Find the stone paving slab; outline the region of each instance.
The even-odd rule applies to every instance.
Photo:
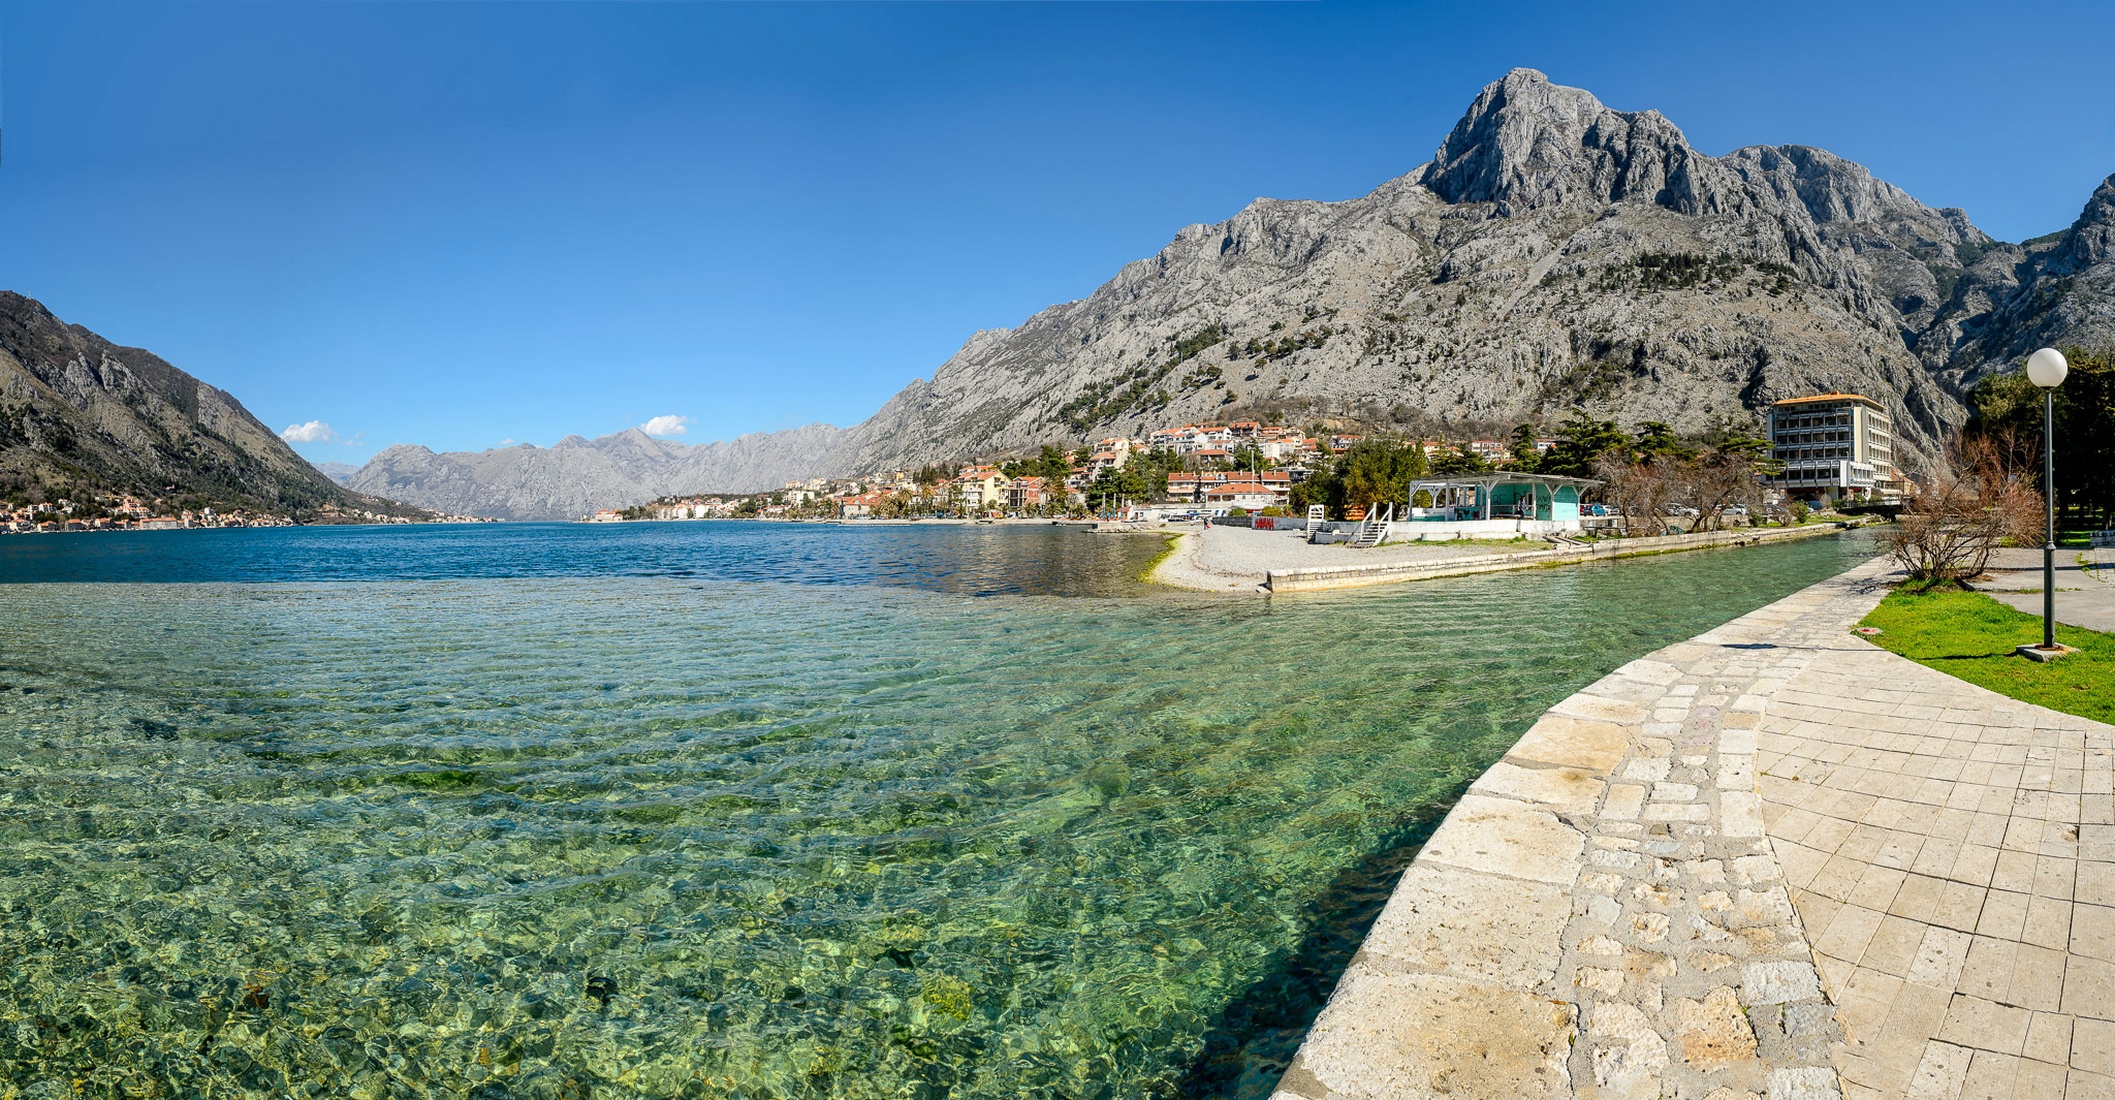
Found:
[[[1872,563],[1625,666],[1551,709],[1463,798],[1411,865],[1281,1083],[1274,1100],[1333,1100],[1338,1097],[1680,1097],[1710,1100],[2004,1096],[2115,1097],[2115,798],[2108,727],[2005,699],[1870,646],[1848,631],[1880,598],[1883,564]]]
[[[2082,551],[2066,547],[2055,554],[2056,578],[2055,614],[2059,622],[2103,632],[2115,632],[2115,550],[2105,549]],[[1994,555],[1989,571],[1989,580],[1978,587],[1996,599],[2026,613],[2038,616],[2044,611],[2042,590],[2042,551],[2029,548],[2003,548]]]
[[[1758,781],[1768,832],[1847,1035],[1834,1054],[1848,1097],[2115,1097],[2115,728],[2004,698],[1861,643],[1845,640],[1794,678],[1759,728]]]

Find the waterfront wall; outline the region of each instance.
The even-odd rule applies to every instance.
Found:
[[[1450,541],[1458,539],[1509,538],[1519,535],[1539,537],[1555,534],[1577,533],[1582,529],[1578,521],[1565,521],[1510,518],[1483,520],[1418,520],[1398,521],[1392,525],[1382,544],[1391,544],[1422,541]]]
[[[1603,541],[1579,547],[1494,555],[1487,554],[1421,561],[1310,567],[1269,571],[1267,585],[1271,594],[1383,584],[1709,548],[1740,546],[1839,533],[1844,527],[1833,523],[1786,528],[1746,529]]]

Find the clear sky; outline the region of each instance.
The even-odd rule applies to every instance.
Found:
[[[911,378],[926,377],[976,329],[1014,325],[1047,304],[1086,296],[1126,261],[1154,254],[1182,225],[1226,219],[1254,197],[1349,199],[1424,162],[1481,86],[1515,66],[1536,67],[1621,109],[1659,108],[1708,154],[1756,143],[1813,144],[1858,161],[1932,206],[1961,206],[1993,236],[2015,241],[2065,227],[2115,164],[2115,4],[1593,3],[1098,3],[784,4],[405,2],[0,2],[1,283],[118,342],[142,346],[235,395],[275,429],[316,421],[297,448],[314,459],[358,462],[396,441],[457,450],[607,433],[655,419],[694,442],[818,421],[857,423]]]

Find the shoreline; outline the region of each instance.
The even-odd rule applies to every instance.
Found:
[[[1162,533],[1166,534],[1165,544],[1160,552],[1135,575],[1141,583],[1155,584],[1154,575],[1163,564],[1175,556],[1184,544],[1184,540],[1190,536],[1186,533],[1174,534]]]
[[[1172,552],[1162,556],[1143,576],[1147,581],[1166,587],[1228,595],[1269,594],[1271,573],[1297,567],[1324,568],[1352,566],[1407,567],[1463,557],[1463,544],[1402,542],[1359,551],[1342,544],[1309,544],[1301,531],[1258,531],[1245,527],[1215,526],[1184,531],[1175,538]],[[1486,562],[1528,552],[1544,545],[1540,541],[1515,544],[1467,544],[1475,561]]]

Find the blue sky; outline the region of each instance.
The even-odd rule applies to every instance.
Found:
[[[234,394],[274,429],[319,420],[338,438],[296,445],[314,459],[359,462],[392,442],[461,450],[607,433],[657,417],[683,417],[689,442],[821,421],[856,423],[913,377],[926,377],[976,329],[1016,324],[1046,304],[1083,297],[1125,262],[1154,253],[1184,224],[1223,220],[1256,196],[1348,199],[1423,162],[1484,83],[1528,65],[1624,109],[1659,108],[1709,154],[1755,143],[1811,143],[1858,161],[1933,206],[1961,206],[1992,235],[2014,241],[2065,227],[2115,162],[2115,71],[2095,51],[2115,37],[2115,4],[1599,4],[1115,3],[780,4],[407,2],[0,3],[5,164],[0,164],[0,282],[119,342],[145,347]]]

